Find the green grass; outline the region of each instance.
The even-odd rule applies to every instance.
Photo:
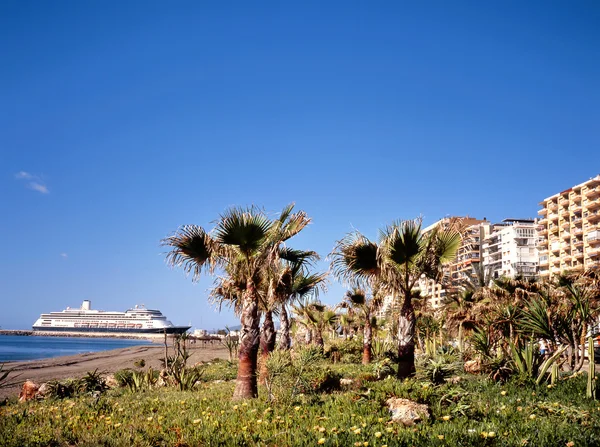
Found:
[[[263,392],[258,400],[231,403],[234,382],[202,383],[194,391],[180,392],[173,388],[157,389],[140,393],[131,393],[121,389],[112,390],[100,397],[86,396],[61,400],[48,400],[23,404],[12,403],[0,408],[0,446],[13,446],[236,446],[255,445],[272,446],[305,445],[346,446],[472,446],[567,446],[589,446],[600,445],[600,403],[585,398],[586,378],[582,376],[562,381],[552,388],[514,383],[500,385],[480,377],[466,376],[460,383],[437,386],[417,380],[400,382],[393,378],[377,381],[362,380],[355,389],[330,393],[307,393],[284,405],[267,401]],[[391,396],[406,397],[429,405],[432,414],[429,420],[413,427],[402,427],[392,423],[384,401]],[[324,364],[344,377],[368,376],[371,367]],[[231,366],[217,362],[213,369],[206,370],[210,377],[218,378],[217,368],[231,378]]]

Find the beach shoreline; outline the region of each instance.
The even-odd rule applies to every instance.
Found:
[[[164,357],[165,347],[154,344],[135,346],[112,350],[78,354],[69,356],[57,357],[38,360],[6,362],[4,368],[11,371],[8,377],[6,386],[0,389],[0,400],[17,396],[23,384],[27,379],[39,384],[52,380],[83,377],[87,372],[97,370],[103,373],[109,374],[125,368],[136,368],[135,363],[141,360],[145,361],[146,367],[150,367],[160,370],[162,366],[161,361]],[[187,351],[191,354],[188,361],[189,365],[212,360],[216,358],[223,359],[228,359],[228,353],[227,349],[217,344],[191,344]]]

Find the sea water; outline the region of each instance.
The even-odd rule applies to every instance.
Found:
[[[36,360],[40,359],[94,352],[130,347],[133,346],[151,344],[149,340],[137,339],[98,338],[80,337],[55,337],[33,336],[0,335],[0,363],[10,361]]]

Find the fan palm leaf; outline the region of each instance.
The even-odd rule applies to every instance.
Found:
[[[339,279],[348,284],[358,284],[371,281],[380,273],[380,266],[377,258],[378,246],[367,238],[358,232],[354,232],[346,235],[343,239],[339,240],[330,256],[332,260],[331,265],[334,275]]]
[[[173,235],[169,236],[161,241],[161,245],[172,247],[171,251],[166,256],[166,263],[172,267],[181,267],[187,275],[193,273],[193,280],[197,281],[206,267],[211,274],[218,261],[218,246],[208,233],[201,227],[194,225],[186,225],[181,227]]]

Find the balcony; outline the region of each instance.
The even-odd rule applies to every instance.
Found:
[[[590,210],[595,210],[600,208],[600,200],[598,199],[594,199],[596,200],[588,200],[586,203],[587,209]]]
[[[560,215],[552,213],[554,214],[548,214],[548,219],[551,221],[557,221],[559,217],[559,216]]]
[[[600,175],[594,178],[590,179],[591,180],[587,182],[587,186],[590,187],[590,188],[595,186],[600,185]]]
[[[569,201],[568,197],[561,197],[559,200],[559,205],[564,206],[568,206],[569,202]]]
[[[589,249],[587,253],[587,255],[591,258],[596,258],[600,256],[600,247],[596,247],[598,248]]]
[[[561,228],[566,228],[570,227],[570,221],[568,220],[564,220],[560,225]]]
[[[545,266],[549,265],[549,261],[548,258],[544,259],[541,259],[540,257],[540,262],[539,260],[540,266]]]
[[[561,239],[569,239],[571,238],[571,234],[567,232],[563,232],[561,236]]]
[[[586,191],[585,196],[589,199],[593,198],[600,197],[600,186],[596,186],[598,187],[590,188]]]
[[[583,245],[583,240],[580,238],[573,238],[572,241],[571,241],[574,246],[579,246]]]
[[[576,259],[580,259],[583,258],[584,253],[583,250],[573,250],[572,254]]]
[[[555,243],[551,245],[550,251],[553,251],[551,252],[556,253],[560,252],[560,245],[557,243]]]
[[[544,215],[547,214],[548,211],[547,208],[544,208],[538,211],[539,216],[540,215]]]
[[[591,232],[587,234],[586,238],[587,244],[596,246],[594,245],[600,244],[600,231],[596,230]]]
[[[581,211],[582,207],[581,206],[581,202],[577,202],[579,203],[574,203],[570,208],[572,212],[577,212]]]

